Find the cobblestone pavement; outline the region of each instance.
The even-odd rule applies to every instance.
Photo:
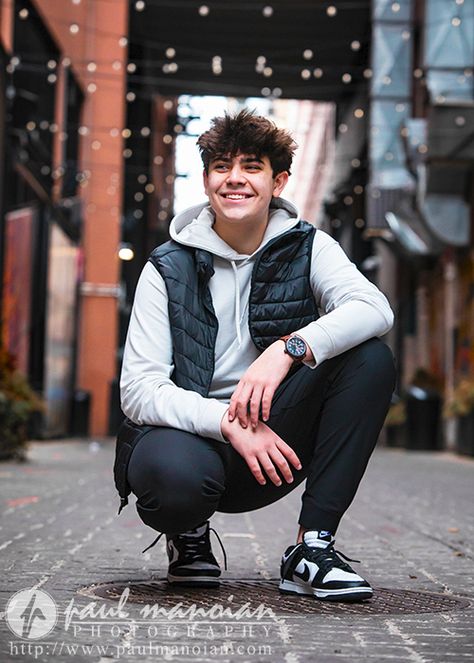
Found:
[[[275,606],[273,616],[263,620],[257,612],[247,619],[216,612],[191,619],[169,612],[145,621],[140,604],[122,603],[122,615],[118,614],[118,602],[77,594],[83,588],[102,583],[161,579],[167,572],[163,540],[145,555],[140,552],[155,536],[138,518],[132,501],[117,518],[118,501],[112,481],[113,442],[107,441],[64,441],[32,444],[27,463],[0,463],[0,572],[0,661],[140,661],[183,660],[317,662],[459,662],[474,659],[474,461],[440,453],[419,453],[382,449],[376,451],[355,501],[342,522],[338,536],[338,548],[363,562],[359,569],[375,587],[451,594],[471,600],[469,607],[437,613],[393,614],[342,613],[329,606],[322,613],[280,614]],[[216,514],[211,523],[220,533],[227,552],[229,569],[223,576],[230,580],[245,579],[276,581],[281,553],[294,537],[301,493],[300,487],[284,500],[265,509],[245,514]],[[34,587],[47,591],[56,602],[59,618],[53,630],[40,639],[20,638],[9,629],[4,618],[8,600],[16,591]],[[256,609],[251,590],[237,598],[224,589],[215,600],[224,608]],[[209,594],[196,593],[195,605],[209,605]],[[70,626],[64,628],[69,605]]]

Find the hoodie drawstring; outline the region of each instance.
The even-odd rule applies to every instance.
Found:
[[[233,270],[235,279],[235,319],[236,333],[238,341],[238,346],[240,347],[242,343],[242,339],[240,327],[240,319],[241,315],[240,310],[240,289],[238,277],[238,271],[235,262],[231,260]]]

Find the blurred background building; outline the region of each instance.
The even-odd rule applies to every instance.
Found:
[[[474,9],[472,0],[276,0],[265,3],[225,0],[206,4],[192,0],[3,0],[0,9],[1,62],[0,143],[0,258],[1,332],[3,345],[15,355],[19,367],[46,402],[46,410],[35,434],[48,437],[87,432],[96,435],[113,433],[120,419],[117,378],[136,281],[151,249],[168,238],[167,229],[174,212],[203,199],[196,139],[215,114],[249,105],[292,131],[299,146],[286,196],[296,202],[304,218],[335,236],[360,269],[387,294],[396,312],[396,323],[388,339],[397,357],[400,395],[423,374],[425,385],[437,389],[444,403],[455,402],[457,384],[474,376],[474,263],[473,240],[474,155]],[[448,416],[439,444],[454,446],[458,417]]]

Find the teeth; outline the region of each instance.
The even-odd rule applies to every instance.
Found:
[[[231,199],[240,200],[240,199],[244,199],[248,196],[237,194],[228,194],[224,197]]]

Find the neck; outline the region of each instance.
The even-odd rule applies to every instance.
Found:
[[[216,218],[213,228],[216,233],[233,249],[240,254],[246,255],[250,255],[259,247],[262,242],[268,222],[268,217],[264,223],[256,224],[254,222],[243,225],[238,224],[230,226]]]

